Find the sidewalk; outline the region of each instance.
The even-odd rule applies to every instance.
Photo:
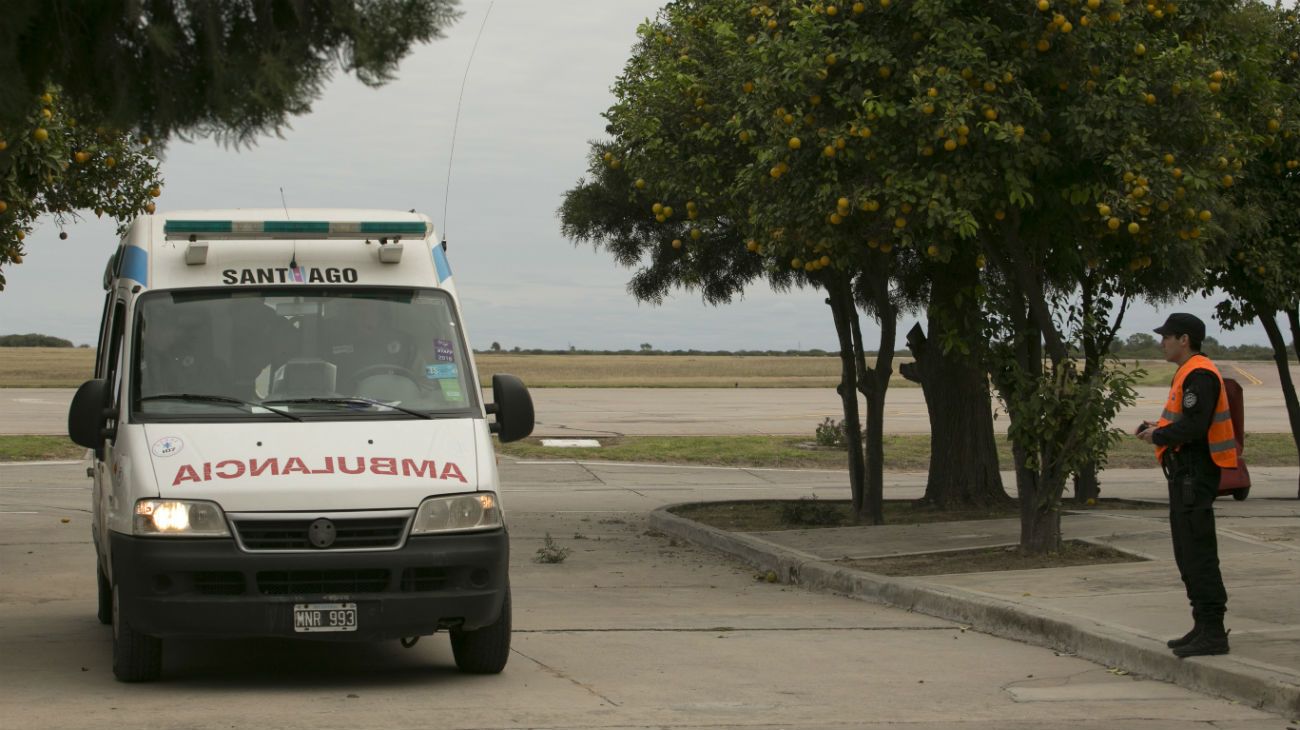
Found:
[[[1254,486],[1248,501],[1219,500],[1216,505],[1220,560],[1229,596],[1227,625],[1231,630],[1231,655],[1179,660],[1163,643],[1190,627],[1190,610],[1172,557],[1167,516],[1163,510],[1069,513],[1061,520],[1064,537],[1101,543],[1149,559],[1139,563],[905,578],[886,577],[844,567],[836,560],[1017,544],[1020,526],[1016,519],[931,524],[729,533],[674,516],[662,508],[652,512],[651,523],[661,531],[730,553],[764,571],[774,570],[780,581],[887,603],[966,624],[977,630],[1050,647],[1113,667],[1229,698],[1295,719],[1300,717],[1300,502],[1295,499],[1297,468],[1253,470]],[[1151,495],[1151,475],[1143,471],[1103,472],[1102,494],[1112,496]]]

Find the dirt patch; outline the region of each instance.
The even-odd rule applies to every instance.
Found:
[[[922,576],[1065,567],[1121,563],[1144,562],[1143,558],[1108,547],[1080,541],[1063,541],[1060,552],[1037,555],[1024,554],[1018,546],[999,547],[860,560],[844,559],[835,562],[857,569],[886,576]]]
[[[752,532],[823,527],[839,527],[855,525],[848,500],[801,499],[797,500],[769,500],[706,502],[676,506],[670,510],[675,515],[727,531]],[[1019,516],[1019,507],[1013,502],[985,509],[939,510],[912,500],[886,500],[884,504],[884,523],[893,525],[1014,518]],[[1062,505],[1067,512],[1082,512],[1096,510],[1139,509],[1164,509],[1161,504],[1118,499],[1102,499],[1095,506],[1075,508],[1071,505]]]

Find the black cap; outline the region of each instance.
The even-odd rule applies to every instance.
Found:
[[[1171,313],[1165,323],[1154,330],[1157,334],[1178,336],[1187,335],[1193,340],[1198,342],[1204,340],[1206,330],[1204,322],[1194,315],[1187,313]]]

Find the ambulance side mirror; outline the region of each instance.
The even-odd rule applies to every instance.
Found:
[[[492,433],[496,433],[502,442],[516,441],[525,438],[532,433],[534,426],[534,410],[531,397],[526,387],[520,379],[512,375],[504,374],[497,374],[492,377],[493,403],[486,405],[486,412],[496,415],[496,421],[488,426]]]
[[[79,445],[96,450],[97,455],[101,455],[104,438],[112,438],[114,434],[105,429],[106,422],[115,415],[111,411],[109,401],[111,394],[106,379],[92,379],[82,384],[74,396],[69,409],[68,420],[68,433],[71,440]]]

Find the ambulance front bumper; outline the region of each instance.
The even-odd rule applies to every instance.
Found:
[[[508,586],[508,536],[505,528],[479,533],[410,537],[401,549],[385,551],[246,552],[231,539],[140,538],[117,533],[111,535],[112,574],[123,619],[135,630],[151,636],[234,637],[293,637],[330,640],[371,640],[428,635],[445,628],[477,629],[497,621]],[[305,607],[351,606],[353,627],[343,630],[305,630],[301,617]]]

